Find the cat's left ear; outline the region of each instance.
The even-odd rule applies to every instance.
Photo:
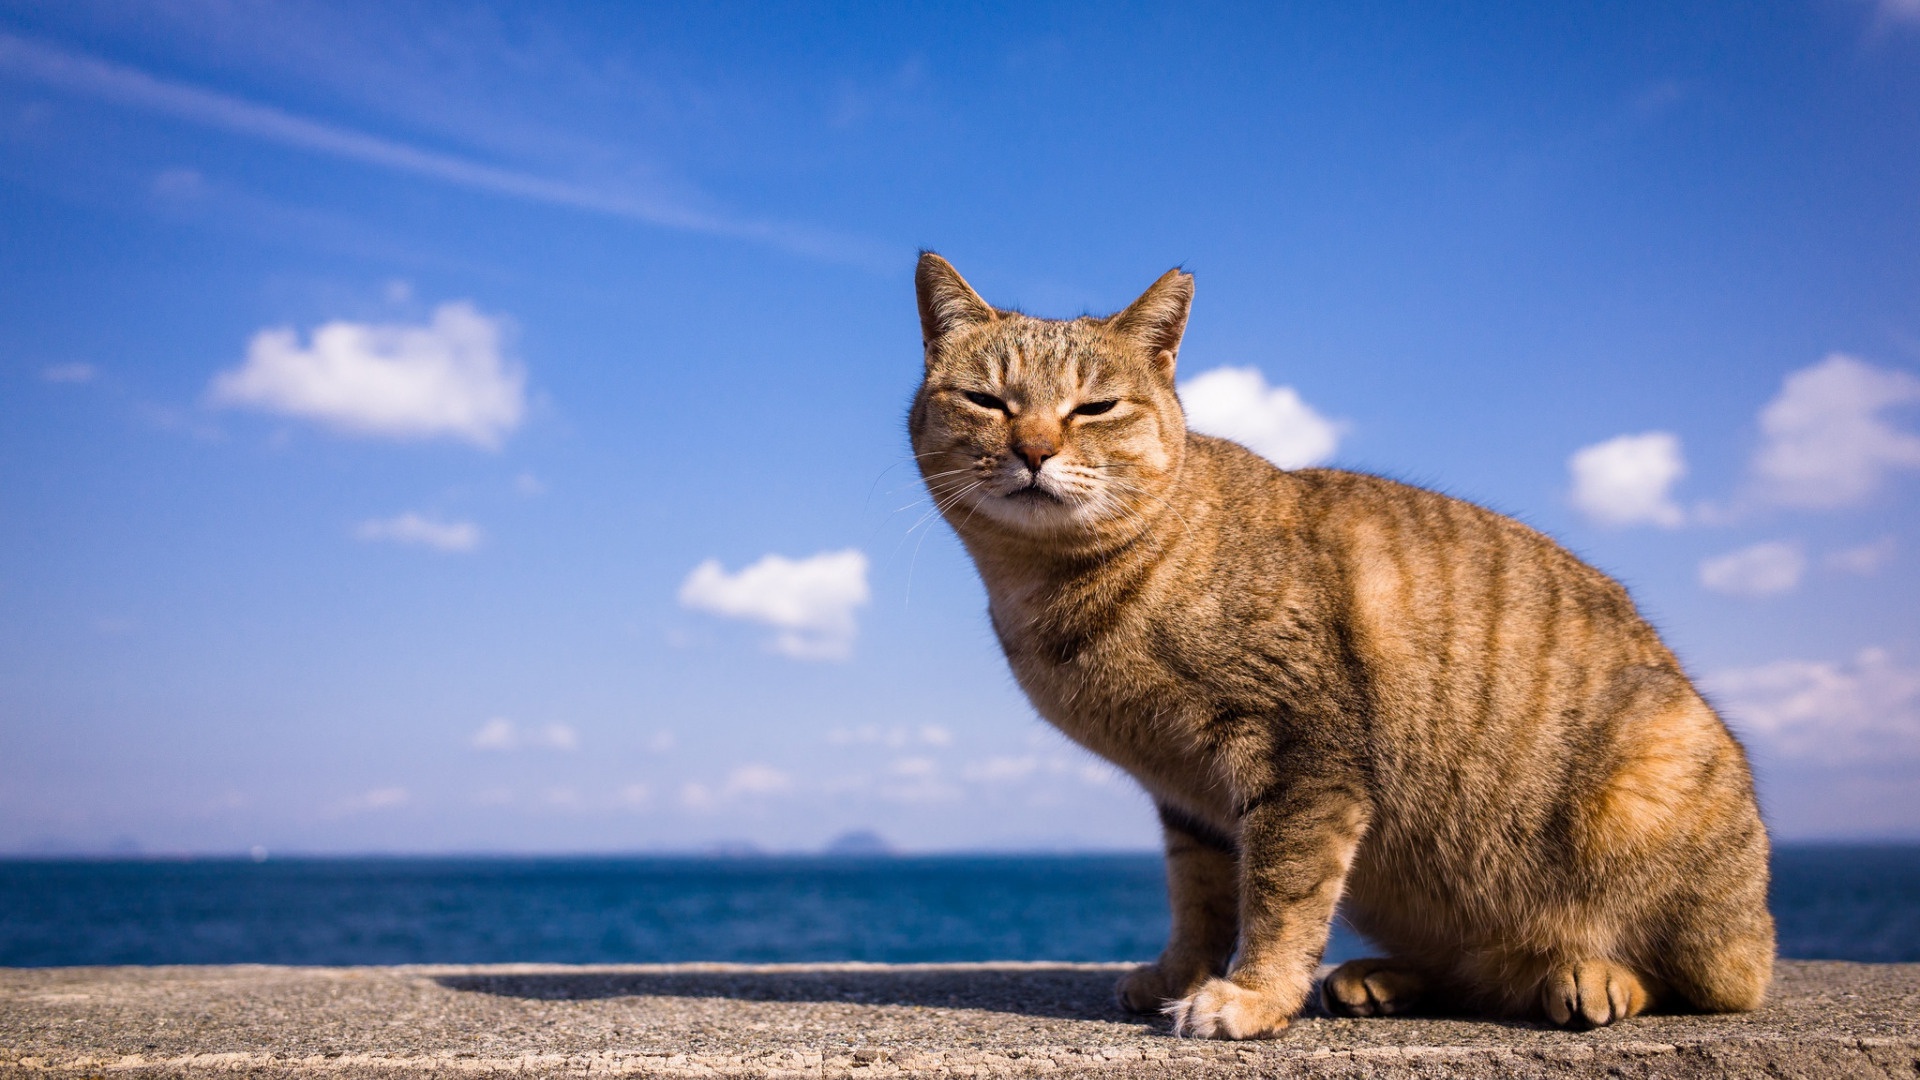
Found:
[[[1112,329],[1139,342],[1152,353],[1157,371],[1170,382],[1173,378],[1177,354],[1188,318],[1194,290],[1193,275],[1176,268],[1165,273],[1126,309],[1111,318],[1109,324]]]

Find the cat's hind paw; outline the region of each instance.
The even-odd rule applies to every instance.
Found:
[[[1580,1028],[1603,1026],[1645,1012],[1650,1003],[1650,994],[1641,979],[1624,966],[1605,960],[1585,960],[1557,967],[1548,974],[1542,986],[1542,1004],[1548,1018],[1558,1026]]]
[[[1188,996],[1168,1003],[1161,1010],[1173,1020],[1173,1034],[1179,1037],[1213,1038],[1239,1040],[1271,1037],[1286,1028],[1293,1010],[1286,1008],[1271,995],[1242,987],[1225,978],[1211,978]]]
[[[1321,998],[1324,1008],[1333,1016],[1356,1017],[1391,1016],[1409,1011],[1417,1005],[1426,992],[1426,981],[1420,974],[1389,959],[1369,958],[1343,963],[1321,982]]]
[[[1122,1009],[1135,1014],[1150,1014],[1160,1012],[1171,1002],[1182,995],[1192,985],[1191,981],[1177,986],[1161,963],[1149,963],[1136,968],[1122,976],[1115,987],[1115,999]]]

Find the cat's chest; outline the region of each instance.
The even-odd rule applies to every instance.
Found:
[[[1038,713],[1070,738],[1128,771],[1152,788],[1165,790],[1174,780],[1211,772],[1210,766],[1196,757],[1186,733],[1205,715],[1204,696],[1179,677],[1164,655],[1156,655],[1151,624],[1134,612],[1113,612],[1063,625],[1038,604],[1022,604],[1014,597],[996,597],[991,609],[995,629],[1012,671]]]

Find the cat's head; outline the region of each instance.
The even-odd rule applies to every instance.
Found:
[[[983,528],[1044,536],[1091,538],[1145,524],[1166,507],[1165,493],[1184,457],[1185,423],[1174,389],[1176,358],[1193,294],[1192,276],[1177,269],[1167,272],[1130,306],[1115,315],[1058,321],[993,308],[979,296],[947,261],[930,252],[921,254],[916,280],[925,351],[925,375],[908,420],[918,465],[937,507],[963,531],[977,520]]]

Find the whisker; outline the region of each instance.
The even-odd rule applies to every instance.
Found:
[[[912,586],[917,563],[918,553],[927,535],[932,531],[930,528],[921,534],[910,560],[908,577],[902,609],[910,608]],[[959,491],[943,505],[937,504],[935,509],[942,512],[967,494],[984,485],[985,481],[976,480]]]
[[[943,451],[918,452],[912,453],[890,464],[875,476],[863,507],[870,505],[874,492],[878,484],[889,472],[903,464],[924,458],[937,456],[949,452]]]

